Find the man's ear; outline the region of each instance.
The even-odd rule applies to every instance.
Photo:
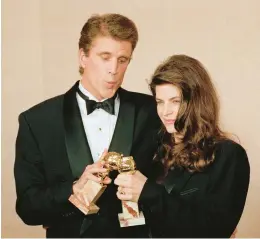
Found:
[[[78,52],[79,66],[82,66],[80,67],[84,68],[86,67],[86,63],[87,57],[82,47],[81,50],[80,48]]]

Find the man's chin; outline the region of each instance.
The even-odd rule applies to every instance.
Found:
[[[106,98],[112,98],[115,94],[117,90],[118,89],[112,88],[114,89],[107,89],[105,93],[104,91],[103,97]]]

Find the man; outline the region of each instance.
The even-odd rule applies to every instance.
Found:
[[[146,226],[137,226],[125,228],[119,228],[118,215],[121,211],[121,203],[116,196],[117,188],[109,177],[103,182],[109,185],[96,203],[101,208],[97,214],[85,215],[68,200],[72,194],[80,198],[80,186],[90,180],[99,182],[99,178],[94,175],[105,170],[98,160],[105,149],[121,153],[126,156],[130,155],[134,157],[138,169],[145,174],[148,169],[156,148],[155,135],[159,126],[159,121],[157,117],[155,103],[151,96],[127,91],[120,87],[133,52],[138,40],[138,34],[135,24],[129,19],[119,14],[105,14],[91,17],[82,28],[79,44],[79,69],[82,79],[78,82],[65,94],[45,101],[20,114],[19,119],[19,129],[16,144],[16,156],[14,168],[17,195],[16,210],[21,219],[28,225],[43,225],[46,229],[46,237],[148,237],[148,231]],[[111,178],[117,176],[112,173]]]

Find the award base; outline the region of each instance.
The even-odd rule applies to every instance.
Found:
[[[73,204],[81,211],[86,215],[94,214],[98,212],[99,210],[99,208],[95,203],[103,193],[107,186],[93,181],[89,180],[85,185],[82,190],[82,194],[85,203],[81,202],[76,196],[72,195],[69,197],[69,201]]]
[[[122,201],[122,203],[123,213],[119,214],[118,215],[119,221],[120,223],[120,227],[127,227],[131,226],[144,225],[145,223],[145,218],[142,212],[139,212],[138,205],[137,203],[128,201]]]
[[[97,205],[93,204],[87,205],[78,200],[74,195],[71,195],[69,199],[69,201],[73,204],[82,212],[86,215],[94,214],[98,212],[99,211],[99,207]]]

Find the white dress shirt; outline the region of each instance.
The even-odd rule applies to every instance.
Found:
[[[77,93],[76,95],[85,131],[87,139],[91,152],[94,162],[96,162],[100,157],[105,149],[108,149],[111,142],[115,127],[117,121],[120,103],[119,95],[118,94],[115,100],[115,115],[112,115],[102,109],[98,109],[94,110],[91,114],[87,115],[87,112],[85,100]],[[99,101],[86,90],[80,82],[79,87],[80,91],[85,95],[89,97],[90,100]],[[101,100],[103,101],[107,99]]]

